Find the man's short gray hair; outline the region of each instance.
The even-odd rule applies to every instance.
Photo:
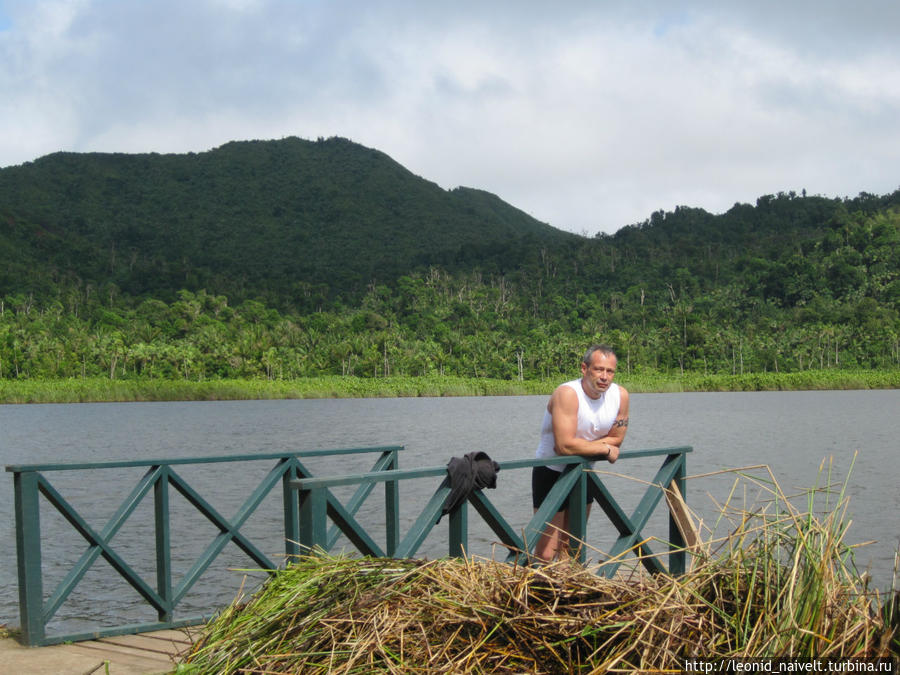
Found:
[[[593,353],[599,352],[608,357],[610,356],[617,359],[617,357],[612,347],[604,344],[595,344],[588,348],[582,360],[585,365],[590,365]]]

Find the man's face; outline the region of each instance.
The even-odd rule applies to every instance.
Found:
[[[598,398],[607,391],[614,378],[618,361],[614,356],[595,351],[591,356],[589,364],[582,363],[582,385],[586,394],[592,398]]]

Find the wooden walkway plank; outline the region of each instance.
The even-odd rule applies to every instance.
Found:
[[[153,634],[138,634],[136,635],[125,635],[103,638],[95,641],[100,644],[118,647],[123,649],[162,654],[169,656],[179,653],[188,649],[192,643],[181,633],[177,639],[164,638]]]
[[[192,643],[189,632],[176,630],[164,630],[144,634],[119,636],[87,641],[43,647],[27,647],[10,637],[0,640],[0,673],[39,675],[105,675],[107,668],[110,675],[166,675],[174,671],[179,656],[185,653]]]

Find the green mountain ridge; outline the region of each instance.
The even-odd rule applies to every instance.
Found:
[[[486,192],[465,187],[449,191],[413,174],[384,154],[340,138],[312,142],[290,137],[285,140],[232,142],[205,153],[179,155],[54,153],[28,164],[0,170],[0,212],[17,223],[34,224],[34,232],[16,237],[16,250],[33,263],[46,263],[97,283],[112,281],[129,294],[171,293],[182,287],[241,296],[247,287],[273,301],[292,292],[291,286],[328,285],[318,291],[331,297],[358,296],[371,282],[389,282],[415,268],[436,265],[454,269],[475,260],[501,268],[508,262],[502,251],[523,240],[553,244],[575,238],[536,220]]]

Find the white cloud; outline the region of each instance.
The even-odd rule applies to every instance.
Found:
[[[199,152],[232,140],[341,135],[386,152],[412,171],[447,188],[464,185],[486,189],[553,226],[579,231],[612,230],[681,204],[721,211],[761,194],[794,189],[830,195],[889,192],[900,186],[900,53],[892,33],[900,12],[892,0],[851,7],[841,3],[692,3],[683,10],[670,3],[636,2],[622,7],[593,2],[535,3],[287,2],[283,0],[126,1],[94,0],[63,2],[13,0],[0,9],[0,123],[0,167],[56,151]]]

